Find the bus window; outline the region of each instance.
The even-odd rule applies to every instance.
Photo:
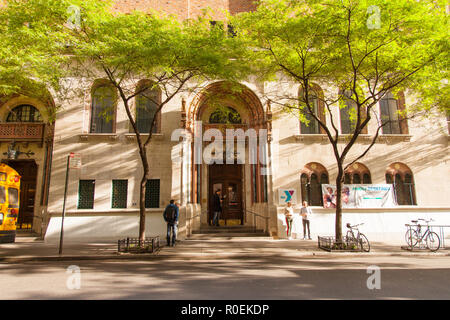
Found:
[[[13,188],[9,188],[8,190],[9,198],[9,208],[18,208],[19,206],[19,200],[18,193],[18,189]]]
[[[5,203],[6,199],[6,191],[4,186],[0,186],[0,204],[1,204]]]

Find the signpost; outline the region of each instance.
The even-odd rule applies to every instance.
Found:
[[[63,250],[63,243],[64,223],[65,213],[66,201],[68,184],[69,172],[70,168],[75,169],[80,169],[81,167],[81,154],[73,153],[72,151],[67,157],[66,172],[65,185],[63,203],[62,213],[61,224],[60,240],[59,251],[59,255],[61,255]]]

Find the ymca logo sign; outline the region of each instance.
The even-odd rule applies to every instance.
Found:
[[[295,204],[297,203],[296,190],[294,189],[279,189],[279,204],[282,205],[287,203],[288,202],[292,202],[290,203]]]

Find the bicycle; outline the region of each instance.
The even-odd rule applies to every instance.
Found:
[[[355,243],[360,247],[362,251],[369,252],[370,250],[370,245],[369,241],[365,235],[359,231],[358,226],[365,224],[363,223],[357,225],[351,226],[350,223],[347,223],[347,228],[348,228],[346,240],[347,238],[347,243]],[[354,229],[355,231],[356,229],[357,233],[356,238],[355,236]]]
[[[419,248],[425,239],[426,248],[433,252],[437,251],[440,247],[440,239],[438,235],[430,229],[429,223],[434,219],[427,220],[423,219],[418,219],[416,220],[412,220],[410,221],[416,225],[414,230],[411,225],[406,225],[408,229],[405,235],[406,242],[408,246],[412,249],[419,243]],[[418,222],[423,220],[426,224],[426,230],[422,235],[422,225]]]

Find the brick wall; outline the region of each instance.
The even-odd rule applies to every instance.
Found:
[[[255,8],[254,0],[116,0],[114,7],[116,10],[127,13],[136,10],[147,12],[153,9],[175,15],[183,19],[192,18],[202,13],[202,9],[210,7],[214,12],[214,19],[219,20],[223,18],[223,11],[228,10],[233,14],[246,11],[249,11]]]

